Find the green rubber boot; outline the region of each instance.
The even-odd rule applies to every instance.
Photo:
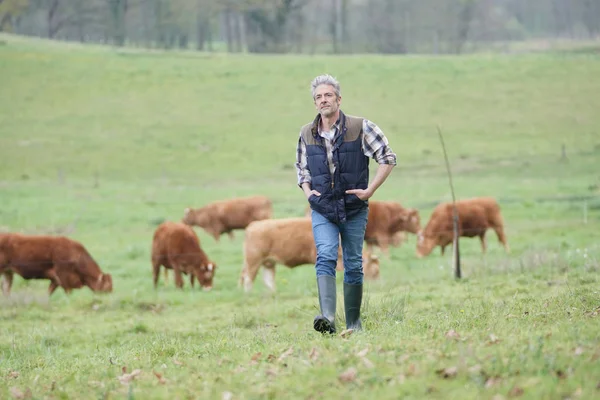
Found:
[[[346,329],[361,330],[362,328],[360,317],[363,289],[362,283],[357,285],[344,283],[344,301],[346,321]]]
[[[319,332],[333,334],[336,332],[335,327],[336,299],[336,281],[335,277],[329,276],[318,276],[317,279],[318,293],[321,315],[315,317],[313,324],[315,330]]]

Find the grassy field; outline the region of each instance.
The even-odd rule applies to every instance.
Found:
[[[85,288],[67,296],[60,290],[48,299],[47,282],[16,279],[11,297],[0,299],[0,398],[207,398],[222,399],[285,398],[374,398],[539,399],[594,398],[600,395],[600,112],[600,54],[583,52],[451,57],[331,56],[262,56],[118,50],[0,36],[0,230],[67,235],[83,242],[105,272],[113,274],[114,293],[100,296]],[[363,312],[364,331],[349,337],[322,337],[311,329],[318,305],[313,267],[277,268],[277,292],[269,293],[259,279],[247,295],[237,285],[242,263],[243,231],[218,243],[198,228],[202,246],[218,265],[213,292],[174,288],[173,279],[153,290],[149,254],[153,231],[162,220],[180,220],[186,206],[198,207],[212,200],[260,193],[273,198],[275,217],[302,216],[306,202],[297,186],[293,164],[299,127],[315,116],[308,84],[315,75],[326,72],[336,75],[342,83],[343,111],[372,119],[386,132],[400,164],[373,198],[399,201],[406,206],[419,208],[424,225],[437,202],[451,199],[436,124],[444,132],[458,198],[491,195],[500,200],[512,253],[505,254],[492,232],[488,233],[489,253],[483,257],[476,239],[461,240],[464,280],[454,281],[448,255],[416,259],[414,235],[381,262],[381,281],[367,282]],[[338,275],[338,325],[343,327],[342,276]],[[139,369],[130,381],[122,377]]]

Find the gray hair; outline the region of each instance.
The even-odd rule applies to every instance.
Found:
[[[314,100],[316,88],[321,85],[326,84],[324,85],[329,85],[333,87],[337,97],[340,97],[341,92],[339,82],[332,76],[328,74],[325,74],[315,77],[311,83],[312,96]]]

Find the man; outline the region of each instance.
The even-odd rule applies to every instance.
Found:
[[[396,157],[382,131],[370,120],[345,114],[340,110],[341,98],[339,81],[329,75],[316,76],[311,84],[313,100],[318,113],[314,121],[302,127],[298,141],[296,167],[298,175],[298,184],[304,192],[311,207],[312,228],[317,251],[316,270],[318,293],[321,314],[314,319],[313,328],[322,333],[335,333],[336,293],[335,270],[340,237],[342,246],[344,267],[344,302],[347,329],[357,330],[362,328],[360,318],[363,288],[362,250],[368,214],[368,200],[385,180],[396,163]],[[369,158],[374,158],[379,165],[373,181],[369,184]]]

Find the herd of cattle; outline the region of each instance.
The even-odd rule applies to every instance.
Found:
[[[157,227],[153,236],[151,256],[154,287],[157,286],[161,266],[165,268],[165,279],[169,269],[174,271],[176,287],[183,288],[183,275],[189,275],[191,287],[196,278],[204,290],[211,290],[217,266],[202,249],[193,226],[201,227],[218,242],[221,235],[227,233],[232,239],[234,230],[244,229],[243,262],[239,283],[246,291],[250,290],[260,268],[263,267],[265,284],[271,291],[275,289],[275,265],[281,264],[291,267],[316,263],[316,251],[308,208],[305,217],[272,219],[272,201],[263,195],[214,202],[197,209],[186,208],[181,222],[164,222]],[[15,273],[26,279],[50,279],[49,295],[61,286],[68,294],[72,289],[88,286],[92,291],[111,292],[113,288],[112,275],[103,272],[82,244],[64,236],[27,235],[18,233],[0,233],[0,271],[3,293],[9,295]],[[397,202],[370,200],[363,256],[363,267],[366,280],[379,277],[379,259],[374,253],[374,247],[379,247],[384,254],[389,254],[389,247],[401,245],[407,232],[417,235],[417,257],[428,256],[436,246],[441,246],[441,253],[453,241],[453,203],[442,203],[436,206],[425,228],[421,229],[419,212],[415,209],[405,208]],[[483,252],[486,251],[485,232],[492,228],[508,253],[509,249],[503,227],[503,221],[498,204],[492,197],[464,200],[457,202],[459,236],[480,238]],[[343,270],[343,263],[340,250],[337,270]]]

